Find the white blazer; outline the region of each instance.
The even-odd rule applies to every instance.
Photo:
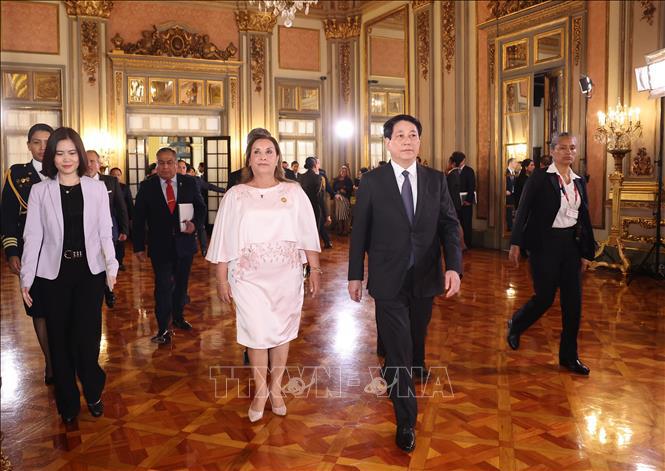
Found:
[[[59,273],[63,252],[64,226],[59,179],[47,179],[33,186],[29,196],[26,223],[23,236],[24,246],[21,264],[21,288],[30,288],[34,281],[35,276],[51,280],[56,279]],[[80,180],[84,203],[83,220],[86,257],[91,274],[98,274],[104,271],[109,275],[116,276],[119,264],[116,259],[112,236],[112,224],[109,201],[105,184],[83,175]]]

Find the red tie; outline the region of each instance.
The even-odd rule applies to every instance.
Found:
[[[169,178],[169,180],[166,180],[167,188],[166,187],[166,192],[167,204],[171,214],[173,214],[176,207],[176,201],[174,191],[172,186],[172,182]]]

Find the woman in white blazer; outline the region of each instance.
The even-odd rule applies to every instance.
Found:
[[[118,269],[111,232],[112,224],[106,187],[103,183],[86,176],[87,162],[85,150],[80,137],[73,129],[64,127],[56,130],[49,138],[43,161],[43,173],[50,178],[33,186],[27,212],[21,270],[21,287],[24,300],[29,307],[33,302],[29,291],[36,277],[40,278],[39,294],[46,308],[46,319],[53,365],[56,403],[64,422],[68,424],[75,420],[80,410],[80,395],[76,380],[78,375],[91,414],[96,418],[103,414],[102,394],[106,376],[98,362],[101,334],[101,310],[105,282],[112,290]]]

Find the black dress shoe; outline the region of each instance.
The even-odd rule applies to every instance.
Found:
[[[155,336],[150,339],[152,343],[162,344],[166,344],[171,342],[171,335],[169,331],[167,330],[166,330],[158,332]]]
[[[585,365],[578,359],[572,361],[564,361],[560,360],[560,366],[574,373],[586,376],[590,374],[590,369]]]
[[[507,322],[508,329],[507,334],[507,342],[509,346],[512,350],[517,350],[519,347],[520,342],[520,338],[519,334],[516,334],[512,332],[512,319]]]
[[[70,415],[64,415],[64,414],[61,416],[64,424],[69,425],[73,423],[74,423],[77,418],[77,414],[69,416]]]
[[[184,319],[177,319],[173,320],[173,326],[179,329],[187,331],[192,330],[192,325],[187,321],[183,318]]]
[[[246,348],[243,353],[243,364],[245,365],[249,365],[250,363],[248,352],[247,348]]]
[[[327,243],[324,245],[324,249],[331,249],[333,247],[332,243]]]
[[[106,291],[105,289],[105,302],[108,308],[112,308],[114,307],[116,302],[116,298],[115,293],[107,289]]]
[[[101,399],[96,402],[96,403],[87,405],[90,412],[93,417],[98,417],[102,416],[104,409],[104,405],[102,400]]]
[[[429,377],[429,368],[424,364],[422,365],[414,365],[412,368],[412,376],[415,381],[422,383],[426,383]]]
[[[399,448],[407,452],[411,452],[415,447],[415,432],[413,427],[398,427],[396,433],[396,443]]]

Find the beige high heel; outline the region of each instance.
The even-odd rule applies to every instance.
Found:
[[[285,404],[283,406],[275,407],[272,400],[272,393],[270,393],[270,395],[271,409],[274,414],[280,416],[286,416],[287,412],[287,408]]]
[[[248,416],[249,420],[253,423],[258,421],[263,417],[264,411],[257,411],[253,410],[250,405],[250,407],[248,410]]]

